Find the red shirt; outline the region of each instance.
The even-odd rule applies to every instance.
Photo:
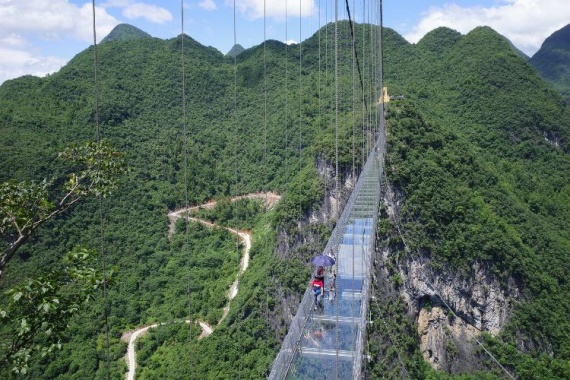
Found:
[[[314,279],[311,284],[313,286],[321,286],[319,287],[324,288],[324,284],[322,280],[320,279]]]

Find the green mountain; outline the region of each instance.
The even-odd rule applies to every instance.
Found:
[[[102,43],[114,41],[129,41],[148,38],[152,38],[151,35],[143,31],[138,28],[128,24],[119,24],[100,42]]]
[[[24,180],[51,178],[64,171],[55,155],[70,143],[94,139],[98,132],[126,153],[131,170],[116,193],[102,202],[102,223],[99,202],[86,202],[38,231],[9,266],[1,290],[59,263],[62,255],[77,244],[104,248],[101,260],[115,269],[116,281],[110,286],[106,302],[102,297],[92,301],[71,324],[61,350],[32,360],[28,378],[104,378],[109,365],[112,378],[124,377],[126,345],[120,336],[140,325],[169,322],[142,337],[137,348],[137,378],[265,378],[311,272],[307,259],[322,249],[335,221],[331,214],[336,146],[343,184],[350,186],[353,163],[358,171],[373,127],[376,94],[371,91],[378,73],[377,28],[358,24],[355,35],[367,38],[357,43],[359,70],[353,71],[349,23],[339,23],[339,145],[335,140],[334,27],[329,24],[299,45],[289,46],[274,40],[244,51],[237,56],[237,88],[233,59],[186,36],[165,40],[147,38],[101,44],[98,49],[99,103],[94,111],[92,47],[80,53],[60,71],[46,78],[23,77],[0,85],[0,179]],[[382,205],[377,238],[381,248],[375,264],[374,298],[368,341],[370,360],[364,367],[368,377],[498,379],[507,376],[474,341],[474,337],[516,378],[560,379],[570,377],[569,283],[566,263],[570,260],[570,113],[566,103],[504,37],[483,26],[464,36],[448,28],[435,29],[414,46],[391,29],[384,29],[384,77],[389,93],[404,94],[405,99],[388,104],[387,201]],[[216,324],[222,317],[225,293],[234,278],[240,255],[230,234],[193,224],[177,223],[175,235],[169,238],[167,211],[198,204],[216,198],[221,206],[200,214],[219,223],[253,231],[250,267],[240,280],[240,289],[226,316],[210,337],[198,340],[199,327],[180,322],[188,318]],[[278,207],[266,212],[258,203],[229,203],[233,195],[270,190],[283,195]],[[184,37],[186,93],[182,94],[181,40]],[[14,327],[1,326],[1,339]],[[108,310],[108,336],[103,310]],[[1,369],[3,379],[12,375]]]
[[[235,57],[242,53],[245,49],[239,44],[235,44],[226,55],[226,56],[231,57]]]
[[[530,60],[531,64],[538,70],[542,77],[554,85],[558,90],[562,92],[567,101],[570,100],[570,24],[555,32],[545,40],[541,47],[533,56]]]

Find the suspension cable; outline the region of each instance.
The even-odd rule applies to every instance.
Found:
[[[338,0],[335,0],[335,8],[334,47],[334,70],[335,76],[334,80],[335,122],[335,182],[337,201],[340,206],[339,172],[338,153]],[[338,297],[335,297],[336,301],[336,316],[335,339],[336,347],[335,370],[334,369],[335,379],[338,379],[339,371],[339,316]]]
[[[302,40],[302,1],[299,1],[299,82],[299,86],[298,90],[299,94],[299,137],[298,147],[299,151],[298,165],[299,175],[301,174],[302,168],[302,98],[303,94],[302,89],[302,49],[303,45]],[[302,198],[303,197],[299,196],[299,229],[301,240],[301,245],[303,242],[303,238],[304,234],[302,226],[303,213],[302,206]]]
[[[351,70],[352,78],[352,152],[352,180],[355,186],[356,185],[355,140],[355,126],[356,128],[355,112],[355,51],[354,27],[350,17],[350,10],[348,4],[348,0],[346,0],[346,8],[349,21],[349,26],[351,34],[352,60]],[[352,247],[351,251],[352,257],[352,282],[351,286],[352,290],[352,299],[355,300],[356,286],[355,277],[356,255],[356,228],[352,228]],[[355,307],[353,301],[351,304],[351,317],[354,318],[356,317]],[[365,263],[363,259],[361,263]],[[353,8],[354,6],[354,0],[353,1]]]
[[[318,0],[318,7],[319,10],[318,15],[318,101],[319,123],[319,130],[323,130],[322,111],[322,83],[321,79],[322,75],[321,52],[321,30],[322,26],[321,19],[321,0]],[[324,174],[324,178],[323,207],[326,213],[327,187],[327,173],[325,168]]]
[[[263,5],[263,57],[264,79],[263,83],[264,91],[264,127],[263,142],[264,146],[263,161],[263,174],[262,191],[265,195],[265,207],[268,207],[268,177],[267,154],[267,110],[267,64],[266,43],[267,39],[266,34],[267,27],[266,26],[266,0],[264,0]],[[264,250],[266,254],[268,250],[268,233],[264,221]],[[267,321],[269,317],[268,313],[269,307],[269,292],[266,292],[265,303],[265,317]],[[273,279],[273,266],[269,265],[268,272],[269,279]]]
[[[105,326],[106,371],[106,379],[110,380],[110,347],[109,316],[109,308],[107,282],[107,261],[105,245],[104,212],[103,197],[98,194],[99,214],[99,240],[101,255],[101,264],[103,275],[103,315]],[[96,9],[95,0],[92,0],[92,22],[93,44],[93,65],[94,79],[93,83],[94,109],[94,120],[96,131],[96,142],[101,143],[101,133],[99,119],[99,91],[98,68],[97,43],[96,26]]]
[[[284,149],[285,161],[285,167],[288,168],[288,163],[289,154],[288,156],[289,138],[289,94],[288,87],[289,77],[288,70],[289,66],[288,57],[289,53],[288,44],[288,0],[285,0],[285,145]]]
[[[364,166],[366,159],[367,155],[366,148],[366,137],[365,133],[366,117],[366,98],[365,96],[366,92],[363,84],[362,87],[362,147],[362,160],[361,165]],[[366,43],[365,33],[366,27],[366,0],[363,0],[362,17],[362,48],[363,66],[364,66],[366,59],[365,51]],[[365,68],[363,67],[363,71]]]
[[[189,152],[188,142],[189,136],[187,122],[187,108],[186,85],[186,74],[185,43],[184,0],[180,0],[181,18],[181,81],[182,115],[184,162],[183,161],[184,179],[184,206],[187,211],[189,208],[189,158],[188,160]],[[188,340],[189,354],[188,361],[190,373],[190,379],[193,379],[193,359],[194,361],[192,338],[192,330],[191,326],[192,322],[191,282],[191,254],[189,232],[190,226],[189,219],[186,217],[185,228],[185,241],[187,269],[187,277],[186,282],[188,302],[188,320],[190,324],[188,332]]]
[[[239,194],[239,158],[238,154],[239,150],[239,134],[238,125],[237,102],[237,54],[234,54],[234,112],[234,156],[235,178],[235,193],[236,201]],[[238,325],[237,331],[238,339],[238,379],[241,379],[242,362],[241,351],[241,329]],[[234,46],[237,46],[237,35],[236,12],[236,0],[233,0],[233,38]],[[238,260],[238,272],[240,267],[239,234],[236,234],[236,242],[235,246]],[[236,222],[236,231],[239,227],[239,215],[238,210],[239,206],[239,202],[236,202],[234,214]],[[240,318],[235,323],[240,324]],[[237,309],[239,314],[240,310],[238,305]],[[235,301],[238,302],[239,299]]]
[[[335,188],[337,197],[340,197],[339,179],[338,147],[338,134],[339,136],[338,127],[338,65],[338,0],[335,0],[335,9],[334,44],[334,76],[335,74],[334,83],[334,101],[335,123],[335,180],[336,178]],[[340,203],[340,198],[338,200]]]

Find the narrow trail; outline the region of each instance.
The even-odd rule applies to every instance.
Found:
[[[182,215],[186,213],[190,213],[204,209],[212,209],[216,206],[217,202],[213,200],[203,204],[180,209],[174,211],[168,212],[169,224],[169,236],[172,236],[175,232],[175,223]],[[259,192],[257,193],[252,193],[231,198],[230,197],[230,201],[233,202],[243,199],[260,199],[264,201],[267,208],[271,208],[281,200],[281,196],[275,193],[271,192]]]
[[[185,216],[190,220],[207,226],[213,228],[223,228],[239,237],[244,244],[244,253],[240,261],[239,268],[236,278],[230,287],[227,293],[227,302],[223,310],[222,316],[216,325],[217,326],[225,319],[229,312],[231,301],[237,296],[239,288],[239,279],[248,267],[249,263],[251,244],[251,234],[247,232],[227,227],[220,226],[214,223],[201,219],[189,216]],[[141,327],[133,331],[124,333],[121,339],[128,342],[128,347],[127,354],[125,358],[128,366],[128,371],[125,377],[128,380],[134,380],[136,368],[136,353],[135,348],[136,340],[150,329],[164,325],[167,323],[156,323],[151,325]],[[168,213],[169,223],[169,236],[174,235],[176,221],[180,218],[193,212],[203,209],[211,209],[215,207],[217,201],[211,201],[204,204],[190,207],[174,211]],[[231,198],[231,202],[241,199],[264,199],[266,208],[270,208],[280,201],[280,196],[274,193],[269,192],[267,193],[253,193]],[[198,338],[201,339],[205,338],[212,334],[215,328],[202,321],[195,321],[200,325],[202,332]],[[186,319],[185,323],[191,323],[192,321]]]

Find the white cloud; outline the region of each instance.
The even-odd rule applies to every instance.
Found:
[[[137,1],[135,0],[109,0],[101,4],[102,7],[107,8],[121,8],[123,16],[129,19],[143,18],[151,22],[161,24],[172,20],[173,17],[171,13],[168,9],[151,4]]]
[[[413,31],[403,36],[409,41],[414,43],[418,41],[428,32],[440,26],[447,26],[464,34],[479,26],[489,26],[510,40],[517,47],[530,56],[538,50],[545,39],[555,31],[562,28],[570,22],[570,8],[566,0],[500,0],[496,6],[490,7],[461,7],[455,4],[448,4],[441,7],[431,7]]]
[[[63,46],[78,43],[90,44],[93,40],[93,29],[92,24],[93,16],[91,3],[85,3],[81,8],[65,0],[33,1],[9,0],[0,0],[0,56],[0,83],[6,80],[28,74],[41,76],[58,71],[71,57],[56,55],[61,54],[60,49],[53,47],[58,45]],[[109,33],[119,22],[106,12],[104,8],[96,7],[96,25],[99,40]],[[42,52],[41,48],[47,41],[58,43],[52,44],[49,52]]]
[[[12,33],[33,34],[47,40],[57,40],[65,38],[72,38],[84,41],[92,41],[92,9],[91,4],[86,4],[81,8],[71,4],[66,0],[35,1],[3,0],[0,3],[0,35],[5,35]],[[97,7],[96,12],[97,30],[101,32],[103,37],[119,22],[115,18],[109,15],[103,8]]]
[[[32,52],[11,46],[9,42],[5,45],[5,39],[0,42],[0,74],[0,84],[6,80],[11,79],[25,75],[43,76],[58,71],[62,66],[66,64],[67,60],[51,56],[42,56],[36,55]]]
[[[123,11],[123,15],[128,18],[131,19],[143,18],[151,22],[157,23],[161,24],[172,20],[173,18],[172,14],[167,9],[150,4],[140,3],[134,3],[125,7]]]
[[[299,10],[301,13],[302,17],[308,17],[314,14],[317,10],[317,8],[314,0],[291,0],[287,1],[281,0],[265,0],[265,15],[270,18],[283,19],[286,13],[290,17],[299,17]],[[245,17],[250,20],[260,19],[264,17],[264,0],[240,0],[236,2],[237,10]],[[226,0],[226,5],[233,6],[233,1]]]
[[[198,3],[198,5],[199,7],[204,9],[207,10],[213,10],[217,9],[216,3],[212,0],[203,0]]]

